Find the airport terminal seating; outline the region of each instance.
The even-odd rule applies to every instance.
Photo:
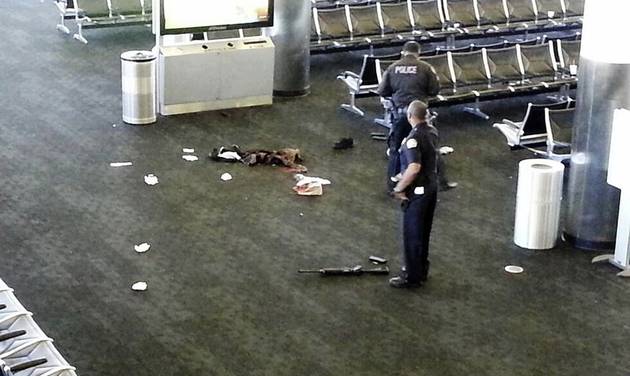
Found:
[[[563,109],[555,109],[545,108],[546,142],[546,150],[542,153],[536,153],[542,155],[546,158],[559,161],[565,161],[571,159],[571,145],[573,132],[574,116],[575,108]]]
[[[493,127],[500,131],[505,138],[509,147],[514,149],[522,147],[529,147],[541,144],[547,142],[546,109],[557,110],[563,110],[572,108],[576,105],[574,100],[569,99],[564,101],[552,103],[540,103],[542,104],[529,103],[523,119],[519,121],[515,121],[508,119],[504,119],[500,122],[493,125]]]
[[[66,20],[75,20],[77,25],[77,31],[74,35],[75,39],[87,44],[87,40],[83,33],[83,29],[91,28],[148,25],[152,23],[152,0],[54,0],[60,16],[60,21],[56,29],[70,35],[70,30],[65,23]],[[213,39],[240,38],[260,35],[262,31],[258,28],[205,32],[203,39],[209,40]]]
[[[403,44],[410,39],[428,43],[446,40],[451,47],[455,38],[475,39],[511,35],[581,28],[583,5],[583,0],[411,0],[389,1],[383,0],[358,3],[336,3],[331,6],[316,6],[312,7],[311,50],[314,54],[375,47],[385,47]]]
[[[420,59],[432,65],[440,81],[440,93],[428,101],[432,108],[457,104],[474,104],[466,108],[465,111],[487,119],[488,115],[484,114],[478,106],[481,101],[565,90],[577,86],[577,77],[563,71],[557,58],[561,53],[566,55],[565,60],[578,61],[579,49],[556,50],[563,45],[552,39],[542,44],[523,46],[519,44],[512,47],[474,50],[470,52],[454,52],[448,51],[444,54],[429,56],[421,56]],[[375,89],[381,81],[384,73],[388,66],[398,59],[396,55],[382,57],[364,57],[364,68],[370,66],[373,59],[376,68],[376,84],[373,79],[373,73],[364,81],[360,78],[367,71],[363,68],[359,75],[354,76],[358,83],[355,93],[365,96],[376,95]],[[378,124],[388,126],[391,117],[387,110],[393,105],[384,100],[385,115],[383,119],[377,119]],[[351,91],[351,106],[355,104]],[[365,82],[370,86],[360,87]],[[352,92],[352,87],[348,85]]]
[[[14,367],[31,361],[33,366],[17,372],[18,375],[29,376],[76,376],[75,368],[69,365],[54,346],[51,338],[47,337],[33,319],[32,313],[28,312],[17,299],[10,288],[0,279],[0,358],[7,366]]]
[[[446,41],[451,48],[456,38],[475,39],[534,32],[573,29],[581,27],[584,0],[373,0],[331,1],[313,1],[311,33],[311,50],[313,54],[348,50],[396,46],[411,40],[426,42]],[[151,24],[151,0],[53,0],[57,6],[60,19],[57,29],[70,35],[66,20],[76,20],[77,30],[73,37],[87,44],[83,29],[92,28]]]
[[[376,90],[378,86],[380,70],[377,65],[377,61],[381,61],[378,65],[383,66],[388,65],[399,58],[400,53],[388,55],[364,55],[361,68],[358,72],[346,71],[338,75],[337,79],[341,80],[346,86],[349,92],[349,103],[340,105],[342,108],[359,115],[363,117],[364,113],[357,105],[356,100],[360,98],[372,97],[377,95]],[[446,49],[439,47],[432,49],[422,50],[421,57],[429,58],[430,57],[449,53],[453,54],[463,52],[479,51],[485,48],[489,49],[506,48],[516,44],[512,41],[504,40],[502,41],[484,45],[470,44],[457,47],[453,49]],[[520,43],[522,45],[533,45],[540,44],[547,40],[545,35],[527,40]],[[479,113],[473,107],[470,112]]]
[[[401,54],[385,55],[380,56],[364,55],[361,70],[357,73],[350,71],[345,71],[336,77],[345,84],[349,91],[349,103],[340,105],[342,108],[364,117],[364,111],[359,108],[356,103],[355,99],[377,95],[373,92],[378,88],[379,83],[377,61],[382,60],[396,60]]]
[[[386,55],[364,55],[361,67],[358,72],[346,71],[338,75],[337,79],[341,80],[346,86],[349,92],[349,103],[340,105],[342,108],[359,115],[363,117],[364,113],[356,104],[356,99],[360,98],[371,97],[377,95],[375,91],[378,87],[380,80],[380,70],[377,65],[377,61],[394,61],[400,58],[400,53]],[[430,56],[444,54],[449,51],[438,48],[435,49],[423,50],[420,56]],[[458,51],[470,51],[475,47],[472,44],[455,49]]]
[[[70,19],[75,19],[77,26],[77,31],[74,35],[75,39],[87,44],[88,42],[83,33],[84,28],[110,27],[115,26],[142,25],[151,23],[151,0],[55,0],[60,16],[60,22],[57,26],[57,29],[65,33],[70,34],[69,28],[65,25],[65,20]]]

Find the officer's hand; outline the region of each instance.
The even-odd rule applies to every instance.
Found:
[[[392,197],[401,201],[407,201],[408,199],[408,198],[405,192],[392,192]]]

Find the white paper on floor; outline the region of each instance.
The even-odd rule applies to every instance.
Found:
[[[241,156],[237,153],[232,151],[226,151],[228,152],[223,152],[219,154],[218,155],[219,158],[229,160],[235,160],[240,161],[242,160]]]
[[[146,291],[148,287],[148,286],[147,282],[137,282],[133,284],[131,288],[135,291]]]
[[[183,148],[182,151],[184,153],[194,153],[195,151],[195,149],[191,148]]]
[[[452,147],[448,146],[442,146],[439,150],[439,151],[441,155],[446,155],[454,152],[454,149]]]
[[[140,245],[135,245],[134,248],[137,253],[144,253],[148,251],[151,247],[151,245],[145,242],[146,243],[138,244]]]
[[[323,186],[332,184],[330,180],[317,177],[311,177],[300,174],[296,174],[294,177],[297,182],[293,189],[298,195],[305,196],[319,196],[323,195]]]
[[[112,127],[115,128],[117,127],[117,124],[112,124]]]
[[[513,274],[519,274],[524,272],[524,269],[521,267],[519,266],[509,265],[504,268],[504,270],[507,272]]]
[[[298,195],[303,196],[319,196],[323,195],[323,187],[321,183],[317,182],[312,182],[302,185],[297,185],[292,188]]]
[[[131,162],[113,162],[109,164],[111,165],[109,166],[114,167],[124,167],[131,166],[134,164]]]
[[[199,158],[197,156],[193,155],[183,155],[182,158],[187,161],[191,162],[193,161],[197,161]]]
[[[225,173],[221,175],[221,180],[224,181],[231,181],[233,179],[232,175],[228,173]]]
[[[144,176],[144,180],[147,185],[153,186],[158,184],[159,182],[158,178],[156,175],[152,174],[149,174]]]
[[[306,176],[302,174],[296,174],[294,177],[297,182],[296,185],[297,187],[309,184],[318,183],[321,185],[330,185],[331,181],[327,179],[325,179],[318,177],[312,177]]]

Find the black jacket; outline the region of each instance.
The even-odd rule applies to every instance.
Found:
[[[403,108],[407,106],[414,100],[421,100],[426,101],[428,97],[434,96],[439,93],[439,82],[438,77],[434,70],[429,64],[422,61],[411,55],[407,55],[390,66],[385,73],[382,81],[378,89],[379,95],[383,97],[392,97],[394,104],[397,108]]]

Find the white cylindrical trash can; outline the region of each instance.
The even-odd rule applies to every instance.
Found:
[[[156,56],[150,51],[129,51],[121,54],[122,88],[122,97],[123,119],[125,123],[138,125],[154,123],[156,120]]]
[[[563,184],[564,166],[561,162],[541,159],[530,159],[519,162],[519,170],[514,239],[515,244],[523,248],[540,250],[555,248],[558,236]]]

